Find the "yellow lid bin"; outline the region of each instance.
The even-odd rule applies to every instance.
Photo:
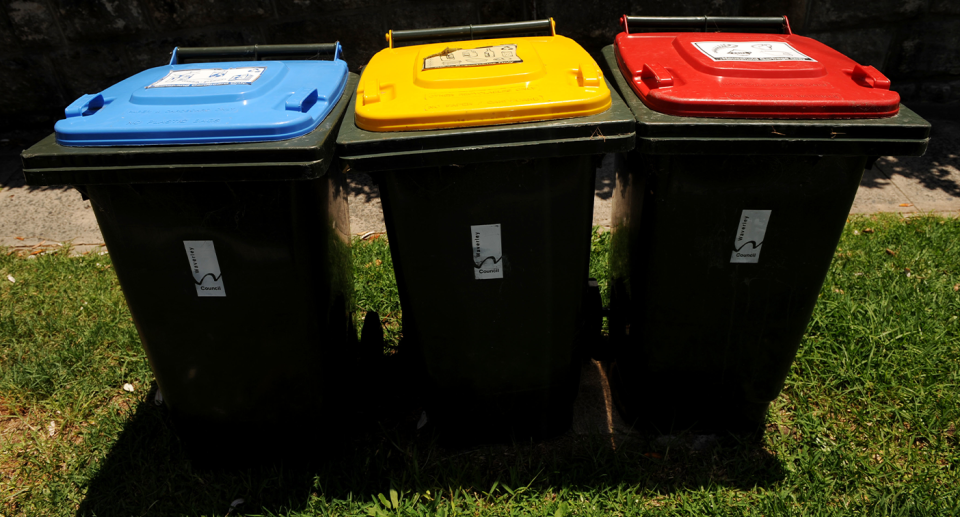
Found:
[[[582,362],[601,334],[603,314],[599,289],[588,280],[596,171],[604,154],[629,152],[636,143],[635,117],[602,74],[596,62],[576,42],[556,34],[552,19],[510,23],[393,31],[387,34],[388,47],[375,55],[365,67],[353,101],[356,110],[339,125],[337,161],[350,174],[369,172],[378,187],[402,312],[403,338],[394,355],[374,378],[371,392],[396,394],[408,390],[410,403],[425,410],[431,427],[440,430],[444,443],[473,444],[551,437],[570,429]],[[382,345],[368,339],[371,358],[382,354]]]
[[[556,34],[554,21],[550,18],[547,36],[507,37],[426,44],[395,48],[394,44],[427,36],[440,37],[459,34],[424,34],[430,31],[391,31],[386,36],[388,47],[375,55],[364,69],[356,96],[356,126],[369,131],[404,131],[492,125],[587,116],[603,112],[611,106],[611,95],[598,65],[582,47],[571,39]],[[474,27],[458,28],[465,35],[474,36]],[[543,22],[528,22],[532,33]]]

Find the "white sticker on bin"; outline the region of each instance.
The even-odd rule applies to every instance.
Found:
[[[817,61],[803,54],[785,42],[767,41],[727,42],[719,41],[692,42],[696,48],[714,61],[774,62],[779,61],[798,61],[815,62]]]
[[[214,69],[172,70],[164,77],[145,88],[221,86],[226,85],[249,85],[256,81],[266,69],[266,67],[237,67],[239,68]]]
[[[213,241],[205,240],[203,241],[183,241],[195,283],[197,295],[201,297],[225,297],[222,275],[215,250]]]
[[[501,228],[499,224],[479,225],[471,226],[475,279],[494,279],[503,278],[501,236]]]
[[[730,260],[731,263],[758,263],[759,257],[765,234],[772,210],[743,210],[741,216]]]
[[[425,58],[423,68],[424,70],[454,67],[464,67],[516,63],[521,63],[522,59],[517,54],[517,44],[505,44],[471,49],[456,49],[448,48],[437,54]]]

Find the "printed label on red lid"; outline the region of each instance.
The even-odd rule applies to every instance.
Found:
[[[801,53],[785,42],[765,41],[730,42],[714,41],[692,42],[696,48],[714,61],[768,62],[793,61],[815,62],[817,61]]]
[[[523,63],[522,59],[517,54],[517,44],[503,44],[499,45],[469,49],[449,48],[424,59],[423,70],[447,68],[517,63]]]

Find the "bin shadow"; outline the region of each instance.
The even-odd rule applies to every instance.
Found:
[[[616,179],[613,153],[604,155],[601,167],[597,169],[597,173],[595,185],[595,196],[603,200],[609,199],[613,196],[613,192],[616,184]]]
[[[275,466],[233,470],[204,470],[193,467],[183,450],[165,408],[154,405],[152,395],[139,404],[89,483],[77,516],[107,516],[193,514],[231,515],[311,512],[348,502],[372,507],[381,494],[388,498],[393,489],[403,498],[429,491],[435,497],[462,497],[462,492],[480,494],[492,491],[492,497],[509,497],[508,489],[524,488],[554,493],[558,490],[630,490],[642,497],[665,495],[683,490],[722,486],[748,490],[772,486],[785,478],[785,470],[779,459],[763,447],[759,440],[746,440],[732,436],[645,436],[620,429],[602,433],[607,409],[584,406],[583,400],[603,400],[596,383],[582,383],[577,412],[586,413],[575,418],[574,430],[545,441],[448,447],[430,425],[417,429],[422,410],[410,404],[377,422],[368,422],[343,434],[344,438],[320,445],[327,451],[317,463],[292,467]],[[345,415],[330,415],[334,423]],[[232,508],[230,504],[240,499],[245,502]]]
[[[0,190],[6,191],[12,189],[24,189],[28,191],[65,190],[72,188],[64,186],[50,187],[31,187],[26,185],[22,167],[21,153],[50,134],[53,128],[36,130],[24,130],[0,133]]]
[[[923,156],[915,157],[893,157],[887,156],[879,158],[875,167],[879,174],[865,174],[860,187],[875,189],[886,187],[896,175],[916,183],[924,189],[931,191],[940,191],[954,198],[960,198],[960,154],[957,150],[960,146],[960,121],[948,119],[931,119],[931,130],[929,147]]]
[[[100,460],[98,471],[86,486],[86,495],[75,515],[82,516],[149,516],[195,514],[224,515],[239,515],[251,506],[271,511],[302,509],[308,500],[314,474],[305,470],[286,470],[280,467],[266,467],[241,470],[201,470],[193,467],[183,450],[166,409],[153,404],[153,392],[138,405],[105,458]],[[232,505],[239,498],[245,502]]]
[[[347,182],[347,192],[351,199],[358,199],[366,203],[380,199],[379,187],[374,182],[370,175],[366,173],[351,172],[346,174]]]

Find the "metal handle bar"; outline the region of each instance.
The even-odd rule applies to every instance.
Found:
[[[789,23],[786,16],[776,17],[724,17],[702,16],[669,17],[645,16],[633,16],[623,15],[620,20],[620,25],[624,32],[630,33],[630,29],[659,29],[663,32],[716,32],[743,29],[762,30],[786,34],[791,34]]]
[[[409,43],[419,41],[454,39],[476,39],[482,37],[507,36],[536,32],[548,32],[552,35],[556,35],[555,30],[555,23],[552,18],[548,19],[509,23],[458,26],[411,30],[391,31],[387,33],[386,37],[389,47],[393,49],[394,43]]]
[[[212,47],[178,47],[174,49],[170,64],[181,64],[190,59],[217,58],[232,58],[256,61],[279,56],[286,57],[299,57],[305,59],[316,58],[333,55],[335,60],[342,59],[342,49],[339,42],[322,44],[268,45],[238,46]]]

